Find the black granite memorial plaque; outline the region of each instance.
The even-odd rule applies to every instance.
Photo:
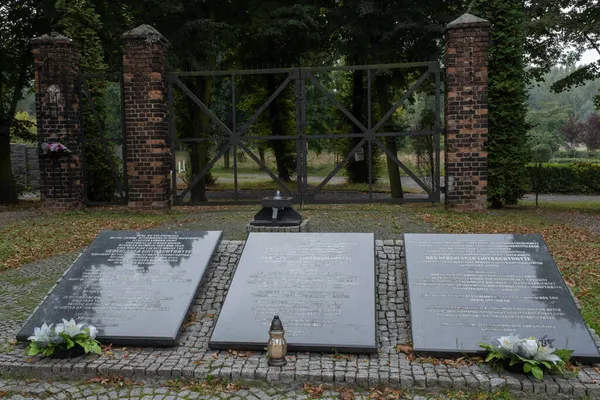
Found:
[[[289,351],[327,351],[373,353],[377,351],[375,333],[375,274],[374,233],[250,233],[209,344],[211,349],[238,349],[263,350],[267,344],[269,326],[274,315],[279,315],[284,327]]]
[[[97,339],[104,344],[143,346],[164,346],[175,345],[182,325],[204,273],[221,238],[222,231],[103,231],[75,262],[32,315],[18,334],[16,339],[24,341],[33,333],[34,329],[44,323],[58,323],[63,318],[94,325],[99,331]]]
[[[505,336],[512,333],[520,336],[555,339],[554,347],[574,350],[573,359],[584,362],[600,362],[600,354],[555,263],[552,258],[541,235],[503,234],[493,235],[461,234],[405,234],[405,246],[413,346],[415,353],[424,355],[443,356],[483,353],[478,343],[487,342],[493,337]]]

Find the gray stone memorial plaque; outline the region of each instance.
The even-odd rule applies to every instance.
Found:
[[[250,233],[232,281],[209,344],[211,349],[240,349],[263,350],[267,344],[269,326],[274,315],[279,315],[284,327],[289,351],[328,351],[371,353],[377,352],[375,333],[375,274],[374,233]]]
[[[489,235],[467,234],[405,234],[405,246],[413,347],[416,354],[444,356],[483,353],[478,343],[487,342],[493,337],[504,336],[513,333],[519,336],[554,339],[554,347],[574,350],[573,359],[584,362],[600,362],[600,355],[587,327],[541,235],[505,234]]]
[[[222,236],[221,231],[103,231],[75,262],[32,315],[17,335],[18,340],[25,341],[33,332],[35,328],[45,323],[58,323],[64,318],[95,325],[99,331],[97,338],[102,344],[162,346],[176,345],[178,336],[203,275]]]

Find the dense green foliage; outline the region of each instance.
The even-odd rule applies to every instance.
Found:
[[[530,189],[538,188],[539,193],[565,193],[588,194],[596,194],[600,193],[600,164],[596,163],[578,162],[579,163],[564,164],[546,163],[541,165],[541,171],[538,171],[538,164],[528,164],[527,169],[530,181]]]
[[[529,159],[529,148],[527,143],[525,117],[526,113],[525,101],[524,46],[525,39],[523,26],[524,16],[523,2],[516,0],[493,0],[489,1],[475,1],[473,12],[490,21],[489,80],[489,89],[488,93],[489,105],[488,168],[488,201],[492,208],[499,208],[505,205],[516,204],[519,198],[527,191],[527,173],[524,165]]]
[[[556,93],[552,91],[551,87],[553,83],[567,76],[574,71],[576,67],[554,67],[544,76],[542,81],[531,84],[528,90],[528,110],[526,120],[528,127],[527,136],[532,147],[541,143],[549,144],[555,152],[562,146],[566,145],[564,137],[561,133],[561,127],[566,124],[571,115],[579,122],[586,123],[590,115],[594,110],[593,98],[600,88],[600,79],[588,81],[583,85]]]
[[[562,164],[581,163],[579,162],[588,163],[600,163],[600,159],[596,158],[588,158],[554,158],[550,161],[554,164]],[[595,156],[593,157],[597,157],[597,154],[592,154]]]
[[[12,174],[10,158],[10,140],[11,134],[20,136],[29,131],[29,126],[24,126],[21,121],[15,119],[18,102],[22,97],[24,90],[31,86],[32,82],[33,60],[29,43],[31,38],[48,32],[54,19],[53,12],[54,0],[5,0],[0,7],[0,204],[17,202],[17,192]]]
[[[598,158],[600,155],[600,153],[592,153],[588,151],[580,150],[573,151],[571,150],[562,150],[554,153],[554,159],[569,158],[583,159],[594,158]]]
[[[531,150],[531,158],[532,162],[536,163],[540,163],[549,162],[552,157],[552,148],[547,144],[541,144],[534,146]]]
[[[585,50],[591,50],[600,54],[600,19],[599,4],[597,0],[588,1],[576,0],[538,0],[531,2],[526,2],[528,17],[526,50],[528,57],[529,72],[531,77],[539,78],[554,65],[559,63],[570,64],[579,59]],[[571,71],[565,76],[553,83],[552,88],[557,93],[573,87],[584,85],[588,81],[600,78],[600,59],[587,65],[583,65]],[[600,108],[600,95],[597,91],[594,99],[596,108]]]
[[[114,200],[118,188],[114,176],[122,180],[123,172],[117,168],[123,165],[116,156],[116,146],[113,138],[106,137],[106,118],[105,95],[107,84],[103,79],[89,79],[81,83],[88,92],[83,97],[82,111],[84,120],[83,131],[86,140],[83,149],[85,167],[86,183],[85,187],[87,199],[97,202]],[[88,0],[57,0],[56,9],[61,17],[59,25],[65,33],[69,37],[76,43],[79,55],[79,66],[81,72],[104,72],[107,68],[105,63],[102,42],[99,36],[102,26],[99,15],[95,11],[93,4]],[[95,117],[92,108],[97,112]]]
[[[8,0],[0,11],[0,203],[15,200],[13,181],[4,179],[10,169],[4,149],[10,135],[34,137],[26,119],[15,120],[16,105],[33,78],[29,38],[54,30],[68,34],[77,43],[82,57],[81,71],[120,70],[122,49],[121,34],[139,24],[151,24],[169,40],[169,70],[176,71],[312,66],[331,66],[436,60],[441,58],[444,26],[467,10],[491,21],[489,113],[489,199],[492,207],[515,203],[527,185],[523,164],[529,160],[528,148],[547,143],[555,153],[565,142],[559,131],[571,115],[580,122],[586,122],[593,108],[592,98],[600,86],[590,80],[598,75],[597,66],[555,69],[544,76],[557,61],[576,61],[569,56],[598,45],[597,2],[570,0],[524,2],[516,0],[424,0],[417,3],[383,0],[315,1],[278,0],[237,2],[220,2],[216,0]],[[423,71],[418,69],[380,69],[371,71],[371,97],[367,96],[367,71],[315,72],[314,77],[365,126],[377,123]],[[176,136],[199,141],[185,144],[191,164],[191,177],[196,176],[228,141],[227,134],[183,92],[175,89]],[[361,129],[334,106],[310,79],[306,79],[306,131],[308,135],[360,133]],[[298,132],[296,93],[292,83],[268,106],[246,133],[253,136],[293,136]],[[238,76],[235,81],[238,130],[286,78],[286,73]],[[90,91],[100,115],[99,128],[84,104],[86,136],[98,138],[102,130],[108,139],[120,137],[118,87],[110,84],[90,83]],[[180,79],[227,127],[233,128],[230,77],[199,76]],[[275,157],[276,173],[283,182],[295,179],[296,151],[295,140],[250,141],[245,149],[238,147],[235,158],[246,151],[264,162],[266,153]],[[110,199],[116,193],[109,160],[115,149],[96,144],[86,146],[88,182],[97,182],[88,194],[96,200]],[[380,126],[379,133],[421,128],[410,119],[431,118],[431,109],[418,109],[418,98],[432,95],[432,83],[430,79]],[[432,178],[432,137],[409,140],[381,136],[382,147],[394,154],[409,147],[418,153],[419,174]],[[309,150],[333,152],[340,161],[362,138],[343,138],[334,140],[310,139]],[[349,182],[367,182],[368,174],[366,144],[357,156],[349,158],[345,170]],[[386,170],[394,198],[403,197],[401,171],[390,156],[384,164],[375,166],[374,178]],[[212,180],[209,172],[191,190],[192,201],[205,201],[205,184]],[[544,78],[544,82],[530,89],[529,112],[525,118],[524,84],[528,78]],[[585,136],[593,149],[600,143],[595,136]],[[581,88],[556,94],[552,92],[583,84]],[[225,166],[229,166],[232,149],[225,154]],[[375,161],[382,150],[373,145]]]

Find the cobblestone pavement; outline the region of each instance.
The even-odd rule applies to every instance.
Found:
[[[403,248],[401,240],[376,241],[377,263],[377,306],[378,354],[360,354],[291,353],[285,368],[269,367],[264,352],[215,351],[208,349],[208,341],[244,245],[243,241],[222,241],[197,293],[188,320],[177,347],[169,348],[111,348],[101,356],[93,355],[67,360],[24,357],[24,345],[11,342],[16,333],[57,278],[62,274],[74,259],[75,255],[57,257],[25,266],[18,270],[10,271],[0,277],[0,301],[10,306],[0,309],[0,377],[85,380],[99,376],[126,379],[152,384],[169,380],[221,380],[227,382],[269,383],[280,396],[286,396],[290,387],[299,387],[306,383],[364,388],[387,387],[414,391],[423,390],[496,391],[506,389],[523,397],[534,396],[560,398],[600,398],[600,365],[586,366],[570,377],[545,376],[543,380],[507,372],[497,373],[484,364],[446,363],[430,359],[411,359],[398,351],[397,345],[408,344],[410,338],[403,260]],[[1,389],[17,400],[20,390]],[[131,397],[139,396],[123,392]]]
[[[446,394],[434,393],[425,393],[417,394],[399,390],[385,389],[366,390],[338,387],[318,387],[292,388],[270,387],[266,385],[244,385],[212,383],[197,384],[193,383],[187,385],[168,383],[164,385],[135,382],[126,382],[121,386],[115,382],[110,382],[106,384],[92,383],[88,381],[72,382],[55,382],[32,379],[27,381],[11,379],[0,379],[0,398],[8,400],[43,399],[70,399],[93,400],[126,399],[150,400],[191,399],[223,399],[238,400],[245,399],[252,400],[272,399],[276,400],[291,399],[302,400],[316,398],[325,400],[330,399],[360,400],[379,399],[403,399],[420,400],[458,398],[465,399],[467,394],[462,392],[454,392],[450,391]]]

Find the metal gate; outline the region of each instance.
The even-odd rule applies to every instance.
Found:
[[[88,205],[106,205],[127,204],[128,187],[127,183],[126,132],[124,113],[123,82],[123,77],[121,73],[85,73],[78,76],[77,86],[80,108],[80,121],[81,127],[80,142],[82,147],[83,183],[83,189],[84,203]]]
[[[277,185],[282,194],[293,197],[295,203],[375,203],[440,202],[440,141],[442,130],[440,122],[441,82],[442,69],[438,61],[426,62],[359,66],[265,69],[229,71],[170,72],[168,81],[169,103],[169,127],[172,155],[172,182],[173,204],[182,205],[186,197],[226,152],[233,150],[233,165],[234,189],[232,199],[224,201],[210,201],[210,204],[233,204],[256,203],[256,200],[248,201],[241,198],[238,185],[237,149],[243,150]],[[433,77],[435,96],[435,122],[432,130],[393,132],[379,132],[394,112],[412,96],[428,77]],[[316,75],[320,72],[366,70],[367,94],[367,123],[363,124],[327,89],[320,83]],[[375,198],[373,188],[373,153],[375,148],[379,149],[424,191],[427,195],[417,198]],[[379,121],[373,121],[371,102],[373,71],[394,68],[423,70],[414,82],[383,116]],[[387,137],[420,136],[433,136],[435,169],[431,185],[427,185],[422,179],[385,146],[382,140]],[[293,83],[295,87],[295,98],[296,118],[295,135],[275,135],[251,136],[247,134],[250,127],[286,87]],[[358,128],[360,132],[307,134],[307,103],[306,84],[311,84],[327,97],[334,106]],[[365,144],[369,170],[368,183],[368,192],[363,198],[347,199],[336,197],[318,198],[324,187]],[[266,100],[242,126],[237,127],[236,77],[247,75],[265,75],[269,74],[287,74],[286,78],[269,96]],[[308,144],[310,140],[325,139],[343,139],[358,138],[358,142],[322,181],[312,188],[308,181]],[[289,187],[248,147],[247,142],[256,140],[273,141],[295,141],[296,153],[296,182],[294,190]],[[207,135],[200,138],[178,138],[175,131],[174,87],[178,89],[208,116],[226,135],[214,136]],[[215,115],[179,78],[198,77],[230,77],[231,91],[231,122],[229,126]],[[178,191],[175,149],[184,143],[196,143],[209,140],[223,144],[203,169],[196,174],[183,190]]]

